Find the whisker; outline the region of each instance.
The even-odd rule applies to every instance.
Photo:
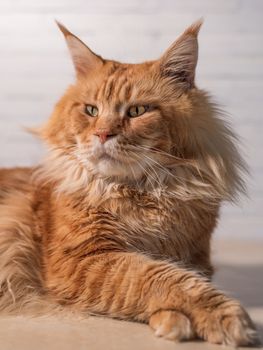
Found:
[[[129,163],[128,162],[129,168],[130,168],[134,179],[136,183],[135,186],[135,188],[137,184],[137,189],[140,190],[140,187],[134,171],[132,165]],[[124,150],[124,152],[127,156],[128,154],[128,152]]]
[[[164,189],[164,181],[160,179],[162,178],[160,176],[161,174],[157,172],[154,166],[154,164],[151,164],[152,159],[148,157],[145,157],[145,154],[141,155],[143,156],[139,156],[138,154],[135,154],[139,157],[144,160],[144,161],[153,173],[151,175],[153,178],[153,174],[154,174],[156,178],[154,178],[155,182],[156,182],[159,188],[160,189]],[[150,160],[147,160],[148,159]]]
[[[167,177],[171,177],[178,181],[179,182],[183,185],[185,186],[185,181],[186,183],[187,179],[180,177],[179,176],[174,174],[157,161],[151,157],[145,154],[142,156],[148,159],[152,162],[156,164],[167,176]],[[146,163],[149,165],[149,162]],[[153,170],[155,171],[154,168]],[[159,184],[161,185],[160,182]],[[145,160],[146,162],[146,159]],[[158,177],[159,179],[159,176]]]
[[[174,159],[179,162],[182,162],[183,164],[187,163],[192,164],[194,160],[192,159],[187,159],[178,157],[171,154],[162,150],[152,147],[148,147],[140,145],[131,145],[134,147],[138,148],[143,149],[151,153],[154,153],[166,156]]]
[[[155,188],[154,183],[155,181],[156,183],[156,180],[151,173],[148,172],[145,167],[143,167],[142,163],[138,162],[137,161],[137,165],[139,165],[139,166],[142,170],[144,174],[144,175],[148,175],[145,177],[147,177],[152,187],[153,190]],[[133,152],[132,152],[135,157],[139,158],[139,160],[142,160],[142,158],[137,154]],[[154,182],[151,181],[153,180]]]

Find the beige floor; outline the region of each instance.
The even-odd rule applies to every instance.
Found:
[[[22,317],[14,318],[0,318],[0,350],[28,350],[32,349],[65,350],[79,350],[90,349],[98,350],[102,349],[117,350],[133,349],[138,350],[171,350],[181,349],[208,350],[218,349],[222,347],[196,342],[178,344],[155,338],[148,326],[144,325],[101,318],[91,317],[85,320],[60,320],[53,318],[26,319]],[[218,269],[216,274],[215,283],[230,294],[240,299],[247,308],[258,327],[261,337],[263,337],[263,241],[254,243],[248,242],[226,242],[216,242],[214,249],[214,259]]]

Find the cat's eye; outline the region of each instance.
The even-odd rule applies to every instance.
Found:
[[[142,115],[147,111],[149,107],[147,106],[139,105],[141,106],[133,106],[129,108],[128,112],[128,116],[132,118],[134,118]]]
[[[86,105],[85,108],[85,113],[92,117],[96,117],[98,114],[98,108],[96,106],[90,105]]]

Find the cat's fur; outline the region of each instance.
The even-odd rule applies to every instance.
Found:
[[[76,83],[70,87],[57,105],[49,121],[36,132],[50,147],[48,158],[37,168],[0,169],[0,277],[1,291],[0,308],[3,312],[14,313],[22,311],[33,314],[50,309],[56,305],[72,306],[75,310],[149,323],[159,336],[177,340],[189,339],[196,336],[214,343],[237,345],[255,344],[256,334],[250,318],[238,302],[227,297],[210,284],[213,268],[210,261],[210,237],[215,227],[221,201],[234,199],[244,188],[241,175],[244,165],[236,147],[236,138],[207,94],[196,87],[194,80],[198,49],[197,36],[201,23],[199,22],[187,29],[159,60],[136,64],[125,64],[103,59],[96,55],[75,36],[60,25],[70,50],[77,73]],[[127,109],[133,105],[149,105],[145,114],[136,118],[127,118]],[[100,115],[94,118],[84,113],[86,104],[97,105]],[[100,131],[112,136],[107,139],[100,138]]]

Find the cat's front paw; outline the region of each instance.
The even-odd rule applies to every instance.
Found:
[[[233,301],[232,303],[228,302],[216,308],[210,313],[205,316],[200,312],[200,318],[197,324],[196,330],[199,336],[211,343],[228,345],[236,347],[241,346],[252,346],[259,345],[260,341],[253,323],[246,311],[237,303]]]
[[[179,312],[171,310],[160,310],[151,316],[149,323],[150,327],[155,331],[155,336],[162,337],[169,340],[178,341],[191,340],[194,336],[194,332],[190,320],[183,314]]]

